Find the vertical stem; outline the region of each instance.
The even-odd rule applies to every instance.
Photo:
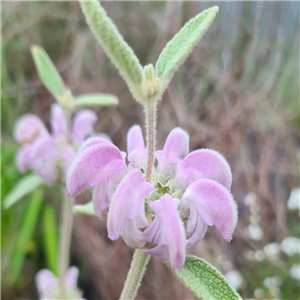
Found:
[[[62,215],[61,224],[61,229],[59,247],[59,277],[60,281],[59,283],[60,291],[60,295],[61,299],[65,299],[65,275],[68,268],[69,262],[69,257],[71,240],[72,230],[73,218],[73,214],[72,210],[74,202],[74,197],[67,197],[65,194],[65,188],[63,187],[62,191],[64,196],[63,199],[64,199]]]
[[[120,300],[131,300],[135,299],[137,292],[142,280],[144,274],[146,270],[147,263],[148,263],[150,259],[150,255],[138,249],[136,249],[133,256],[130,269],[127,276],[122,293],[121,292]]]
[[[156,140],[156,100],[155,103],[150,102],[145,105],[146,120],[147,142],[147,162],[146,173],[145,177],[146,181],[151,182],[151,178],[153,165],[154,161],[154,155]]]

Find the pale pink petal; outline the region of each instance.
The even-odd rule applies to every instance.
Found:
[[[37,137],[43,135],[48,135],[48,132],[43,123],[39,117],[33,114],[26,114],[19,118],[15,124],[14,131],[14,137],[16,141],[23,143],[31,142],[32,141]]]
[[[75,141],[78,142],[82,142],[87,136],[93,132],[93,127],[97,120],[97,116],[96,113],[91,110],[85,109],[86,110],[82,110],[76,114],[73,121],[71,138]]]
[[[67,271],[66,270],[65,279],[65,285],[70,288],[77,288],[77,281],[79,273],[78,268],[73,266],[74,267],[69,267]]]
[[[141,129],[139,125],[133,125],[128,132],[127,137],[127,146],[128,160],[133,168],[138,168],[138,169],[142,168],[145,169],[147,162],[147,151],[145,147],[144,141]]]
[[[109,208],[110,201],[115,190],[117,186],[125,175],[127,170],[123,170],[119,172],[111,176],[111,177],[104,181],[94,188],[92,202],[93,200],[93,205],[94,211],[97,217],[101,220],[106,220]]]
[[[232,180],[232,175],[230,167],[228,163],[224,157],[218,152],[214,150],[206,149],[202,149],[191,152],[179,165],[179,169],[174,182],[177,186],[182,188],[182,177],[187,180],[191,183],[199,179],[205,178],[214,180],[218,182],[224,186],[229,190],[231,186]]]
[[[41,269],[36,275],[35,278],[37,289],[40,295],[47,297],[47,296],[50,298],[52,294],[54,289],[56,288],[58,284],[58,280],[53,274],[50,270],[45,269]]]
[[[160,200],[154,201],[148,205],[154,210],[155,214],[155,218],[158,218],[159,224],[159,230],[161,230],[161,234],[160,243],[157,248],[156,255],[164,255],[165,247],[162,247],[161,244],[168,245],[169,257],[171,265],[174,270],[181,269],[184,263],[185,259],[185,252],[186,238],[182,221],[181,220],[177,209],[179,204],[179,200],[173,198],[169,195],[165,194]],[[162,253],[159,252],[161,248]],[[145,232],[148,230],[146,228]]]
[[[176,164],[180,161],[185,158],[189,151],[189,137],[188,133],[181,128],[177,127],[172,130],[168,136],[162,151],[156,151],[155,156],[158,161],[158,170],[162,172],[163,174],[168,175],[176,171]]]
[[[64,136],[66,133],[66,121],[62,107],[56,103],[55,103],[51,105],[50,120],[51,127],[52,129],[52,133],[54,137],[60,136]]]
[[[195,245],[201,240],[202,240],[207,230],[207,225],[203,220],[199,212],[195,209],[191,208],[190,211],[189,217],[187,221],[186,229],[188,241],[186,248],[189,248]]]
[[[132,220],[136,218],[141,212],[141,206],[144,202],[146,197],[154,188],[151,184],[145,181],[142,174],[140,170],[135,169],[127,173],[118,186],[112,198],[108,216],[107,229],[108,227],[108,237],[113,240],[117,240],[120,235],[125,224],[125,220]]]
[[[111,144],[101,143],[86,148],[78,153],[76,158],[73,161],[70,167],[67,175],[66,184],[66,194],[70,196],[77,194],[82,191],[88,186],[95,187],[103,182],[113,175],[124,169],[126,169],[126,165],[122,159],[122,155],[118,148]]]
[[[28,143],[27,145],[25,145],[18,150],[16,157],[16,163],[19,170],[22,173],[26,172],[27,170],[31,168],[31,147]]]
[[[182,197],[182,200],[187,202],[198,211],[205,223],[210,226],[215,225],[223,236],[225,240],[229,241],[232,239],[232,235],[237,223],[237,207],[230,192],[224,186],[217,182],[209,179],[201,179],[189,185]]]
[[[162,244],[158,244],[156,247],[149,249],[145,248],[144,247],[143,252],[147,253],[151,255],[157,259],[166,261],[170,259],[169,248],[169,246],[161,243]]]
[[[85,140],[80,147],[78,151],[78,153],[86,149],[91,146],[93,146],[99,144],[104,144],[113,145],[109,140],[100,135],[95,135]]]
[[[51,186],[58,178],[57,161],[59,156],[54,139],[49,136],[44,136],[39,138],[34,141],[31,147],[31,155],[32,167],[37,175],[41,177]]]
[[[121,235],[125,242],[129,247],[136,248],[142,248],[145,244],[145,240],[144,242],[141,238],[141,231],[137,228],[139,228],[135,219],[131,220],[132,219],[128,220],[125,220],[122,230]],[[142,227],[145,227],[149,224],[146,224]]]

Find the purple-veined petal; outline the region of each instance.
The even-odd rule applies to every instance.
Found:
[[[182,187],[182,180],[184,183],[184,179],[187,179],[189,183],[191,183],[199,179],[205,178],[214,180],[218,182],[224,186],[229,190],[231,186],[232,180],[232,175],[230,167],[228,163],[224,157],[218,152],[214,150],[208,149],[202,149],[191,152],[179,165],[178,171],[174,182],[178,187]]]
[[[58,179],[57,161],[59,156],[54,139],[49,136],[42,136],[34,141],[31,147],[31,155],[32,167],[37,175],[41,177],[50,185],[54,183]]]
[[[119,149],[111,144],[101,143],[86,148],[78,153],[76,157],[73,161],[70,167],[67,175],[66,184],[66,194],[70,196],[77,194],[82,191],[88,186],[95,187],[103,182],[113,175],[122,170],[127,168],[122,158],[122,155]]]
[[[52,130],[52,133],[54,137],[60,136],[64,136],[66,133],[66,120],[64,114],[63,109],[59,104],[55,103],[51,106],[50,118],[50,122]]]
[[[141,129],[139,125],[133,125],[128,132],[127,137],[127,146],[128,160],[133,168],[145,168],[147,163],[147,151],[145,147],[144,140],[143,138]]]
[[[93,200],[93,205],[94,211],[97,217],[101,220],[106,220],[109,208],[109,204],[112,196],[117,186],[126,173],[126,170],[121,170],[121,171],[111,176],[111,177],[104,181],[94,188],[92,202]]]
[[[65,181],[66,179],[67,174],[68,170],[71,165],[72,162],[75,158],[76,154],[72,146],[71,147],[70,145],[66,147],[62,153],[61,156],[62,159],[64,164],[63,168],[64,168],[63,176],[62,180]]]
[[[39,117],[33,114],[27,114],[22,116],[16,121],[14,129],[14,137],[16,141],[23,143],[25,143],[33,141],[36,137],[44,135],[48,135],[48,131]]]
[[[181,128],[177,127],[172,130],[168,136],[162,151],[156,151],[155,156],[158,161],[158,170],[163,172],[163,174],[168,175],[174,172],[176,168],[176,163],[180,161],[185,158],[189,151],[189,137],[188,133]]]
[[[185,252],[186,238],[182,221],[181,220],[177,209],[179,204],[179,200],[172,197],[166,193],[160,200],[154,201],[148,205],[154,210],[155,214],[155,218],[159,218],[158,219],[160,226],[159,230],[161,230],[161,244],[164,244],[168,246],[169,253],[169,257],[171,265],[174,270],[181,269],[184,263],[185,257]]]
[[[188,241],[186,248],[189,248],[195,245],[201,240],[202,240],[207,230],[207,225],[203,220],[200,214],[197,210],[192,207],[190,209],[189,217],[187,221],[186,229]]]
[[[237,223],[237,205],[228,189],[216,181],[208,179],[200,179],[189,185],[182,197],[182,200],[187,202],[198,211],[205,223],[210,226],[215,225],[226,241],[230,241],[232,239],[232,235]]]
[[[96,113],[91,110],[86,109],[78,112],[75,116],[72,125],[72,132],[71,137],[74,141],[78,142],[82,142],[86,137],[88,135],[92,133],[93,131],[93,127],[97,120],[97,116]]]
[[[120,235],[124,226],[126,220],[132,220],[136,218],[141,212],[141,205],[143,204],[146,197],[154,188],[151,184],[145,181],[142,174],[140,170],[134,169],[127,173],[118,186],[112,198],[108,216],[107,229],[108,227],[108,237],[112,240],[116,240]]]
[[[67,269],[65,276],[65,285],[70,288],[77,288],[77,281],[79,273],[78,268],[73,266]]]
[[[94,135],[96,136],[93,136],[84,141],[83,143],[80,147],[78,151],[78,153],[81,152],[89,147],[99,144],[104,144],[113,145],[110,141],[102,136],[98,135]]]
[[[55,289],[56,288],[58,284],[58,280],[51,271],[46,269],[42,269],[36,274],[35,278],[37,289],[39,293],[40,294],[45,297],[51,297],[54,288]]]
[[[28,144],[26,144],[19,149],[16,156],[16,164],[20,172],[23,173],[27,171],[31,166],[31,146]]]

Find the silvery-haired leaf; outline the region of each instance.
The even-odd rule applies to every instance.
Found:
[[[33,45],[31,47],[31,51],[39,76],[41,80],[45,86],[54,97],[57,98],[64,95],[66,89],[62,79],[58,71],[46,52],[40,46]]]
[[[91,0],[89,1],[81,0],[80,3],[87,22],[91,30],[104,50],[128,85],[135,98],[141,98],[143,93],[141,88],[144,76],[142,67],[133,51],[125,41],[118,31],[117,27],[113,24],[111,20],[107,15],[105,11],[97,0]]]
[[[116,105],[120,102],[119,101],[117,97],[111,94],[102,94],[98,93],[100,94],[86,94],[75,97],[73,104],[72,104],[74,108],[85,106],[109,106]]]
[[[188,22],[173,38],[165,47],[160,55],[156,64],[156,73],[158,77],[160,77],[163,83],[163,87],[165,88],[173,76],[175,71],[180,67],[191,52],[194,47],[204,34],[215,17],[219,9],[215,6],[206,10],[199,14]]]
[[[17,183],[11,191],[5,198],[3,202],[4,202],[4,207],[7,209],[20,200],[26,195],[33,191],[39,186],[45,183],[44,182],[40,177],[32,174],[29,175],[25,176],[18,182]]]
[[[85,215],[96,216],[94,210],[93,206],[93,202],[91,200],[91,202],[81,205],[75,205],[73,209],[74,214],[79,215]]]
[[[204,260],[194,256],[188,255],[190,256],[186,256],[185,264],[181,270],[174,271],[171,267],[171,269],[181,283],[183,283],[197,298],[205,300],[243,300],[231,286],[225,277],[215,268],[210,264]],[[169,263],[166,264],[170,267]]]

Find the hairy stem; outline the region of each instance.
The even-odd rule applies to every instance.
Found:
[[[69,256],[71,240],[72,229],[73,219],[73,215],[72,210],[74,202],[74,197],[67,197],[65,194],[65,187],[63,187],[62,192],[64,196],[64,200],[62,213],[61,228],[60,238],[59,245],[59,279],[60,295],[61,299],[65,299],[65,275],[69,265]]]
[[[155,103],[149,102],[151,103],[146,103],[145,107],[146,119],[147,142],[147,162],[146,173],[145,177],[146,181],[151,182],[151,178],[153,165],[154,161],[154,154],[156,142],[156,100]]]
[[[148,263],[150,259],[150,255],[141,251],[142,250],[136,249],[133,256],[130,269],[127,276],[122,293],[121,292],[120,300],[131,300],[135,299],[138,289],[141,283],[143,277],[146,270],[147,263]]]

